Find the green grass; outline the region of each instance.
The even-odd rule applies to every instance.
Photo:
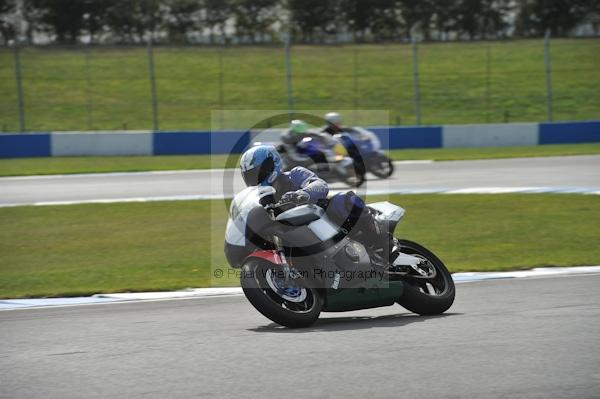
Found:
[[[224,224],[226,209],[221,202],[201,201],[3,208],[0,215],[0,297],[29,297],[91,294],[100,292],[162,290],[207,286],[211,280],[211,267],[226,268],[222,252]],[[393,196],[392,201],[406,207],[407,213],[397,232],[400,236],[420,242],[430,248],[444,260],[452,271],[497,270],[520,269],[541,266],[591,265],[600,263],[600,248],[597,244],[600,233],[600,198],[596,196],[570,195],[416,195],[412,196]],[[238,282],[231,277],[215,280],[220,285],[234,285]]]
[[[224,155],[210,156],[203,155],[195,156],[136,156],[124,157],[120,156],[102,157],[57,157],[0,159],[0,176],[12,176],[85,173],[122,172],[221,168],[226,166],[228,157]],[[511,147],[465,148],[421,149],[392,150],[389,155],[395,160],[422,160],[427,159],[440,161],[457,160],[504,158],[579,155],[600,154],[600,143],[588,144],[549,145],[537,146]],[[238,157],[234,155],[229,161],[229,167],[236,167]]]
[[[33,131],[55,130],[152,129],[152,113],[146,49],[142,47],[80,48],[26,48],[21,53],[26,129]],[[544,61],[542,40],[457,43],[425,43],[419,45],[419,68],[422,124],[435,124],[546,120]],[[161,129],[206,129],[211,127],[211,110],[223,109],[280,110],[287,108],[283,47],[244,47],[220,49],[207,47],[157,47],[155,51],[159,123]],[[416,120],[414,111],[411,48],[408,44],[293,46],[292,51],[292,76],[295,110],[328,110],[336,109],[389,110],[390,116],[383,119],[350,114],[345,116],[349,123],[362,125],[381,124],[414,124]],[[600,115],[600,39],[556,39],[551,42],[552,77],[555,120],[597,119]],[[0,130],[15,131],[19,128],[13,50],[0,47]],[[247,122],[228,121],[227,128],[248,128]]]
[[[198,156],[121,156],[99,157],[55,157],[0,159],[0,176],[35,175],[85,173],[122,172],[201,169],[220,168],[225,165],[227,156],[214,156],[200,155]],[[235,155],[235,161],[239,158]]]

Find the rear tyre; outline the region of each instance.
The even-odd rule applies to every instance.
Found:
[[[455,295],[455,286],[451,275],[441,260],[430,251],[424,247],[414,242],[406,240],[398,240],[401,248],[401,252],[426,259],[436,269],[436,276],[431,280],[406,278],[405,283],[404,295],[396,302],[408,310],[421,315],[435,315],[443,313],[450,308],[454,301]]]
[[[245,263],[242,269],[242,276],[240,281],[244,294],[252,305],[264,316],[276,323],[289,328],[299,328],[311,326],[318,318],[322,307],[322,299],[316,289],[302,286],[302,281],[294,280],[295,287],[284,287],[284,280],[281,275],[281,268],[263,260],[255,258],[250,258]]]

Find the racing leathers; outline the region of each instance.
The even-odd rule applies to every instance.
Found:
[[[384,253],[389,253],[393,245],[393,239],[385,227],[381,226],[364,202],[358,195],[351,191],[336,194],[331,199],[326,200],[329,189],[327,183],[310,170],[300,166],[294,168],[290,171],[282,173],[272,184],[276,191],[274,199],[288,198],[292,200],[303,197],[305,202],[318,204],[325,208],[328,217],[372,250],[375,254],[379,254],[382,263],[388,262]]]
[[[306,168],[300,166],[296,166],[291,171],[281,173],[277,178],[272,185],[276,191],[275,196],[277,200],[281,199],[286,193],[294,192],[301,190],[307,194],[308,194],[308,203],[315,203],[319,200],[324,200],[327,196],[329,189],[327,183],[316,175],[315,173]]]

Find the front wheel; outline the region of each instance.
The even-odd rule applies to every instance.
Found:
[[[394,172],[394,168],[393,161],[386,156],[381,154],[374,159],[374,160],[369,163],[369,171],[379,178],[387,178],[391,176]]]
[[[339,179],[351,187],[357,188],[363,185],[366,179],[365,173],[354,161],[352,164],[346,167],[344,171],[336,170]]]
[[[301,280],[294,280],[290,283],[286,284],[280,267],[260,259],[251,258],[244,263],[240,282],[244,293],[251,304],[263,315],[278,324],[291,328],[309,327],[318,319],[322,306],[322,300],[317,290],[313,288],[303,287]]]
[[[361,186],[362,186],[365,181],[365,175],[363,174],[357,173],[352,175],[343,177],[342,179],[344,183],[351,187],[357,188]]]
[[[407,277],[405,281],[405,289],[403,295],[397,302],[409,311],[422,315],[435,315],[443,313],[450,308],[454,301],[455,295],[455,286],[451,275],[442,261],[435,255],[424,247],[414,242],[406,240],[398,240],[401,248],[401,252],[410,255],[421,258],[426,262],[427,267],[431,267],[435,269],[435,276],[431,279],[424,279]]]

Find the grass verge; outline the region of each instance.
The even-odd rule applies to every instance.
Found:
[[[206,155],[191,156],[136,156],[124,157],[120,156],[106,157],[63,157],[0,159],[0,176],[37,175],[87,173],[131,172],[140,171],[179,170],[219,168],[225,167],[227,156],[223,155],[210,156]],[[440,161],[503,158],[556,156],[600,154],[600,143],[589,143],[585,144],[573,144],[509,147],[459,148],[393,150],[389,152],[393,160],[419,160],[428,159]]]
[[[222,252],[226,208],[215,212],[210,201],[171,202],[4,208],[0,210],[0,298],[85,295],[103,292],[162,290],[207,286],[211,280],[211,253],[214,267],[226,267]],[[596,244],[600,233],[600,198],[593,196],[571,195],[412,195],[408,196],[392,196],[390,200],[406,208],[407,214],[397,230],[398,235],[424,244],[441,257],[452,271],[482,271],[520,269],[542,266],[592,265],[600,263],[600,247]],[[238,281],[226,277],[218,280],[218,285],[237,285]]]

